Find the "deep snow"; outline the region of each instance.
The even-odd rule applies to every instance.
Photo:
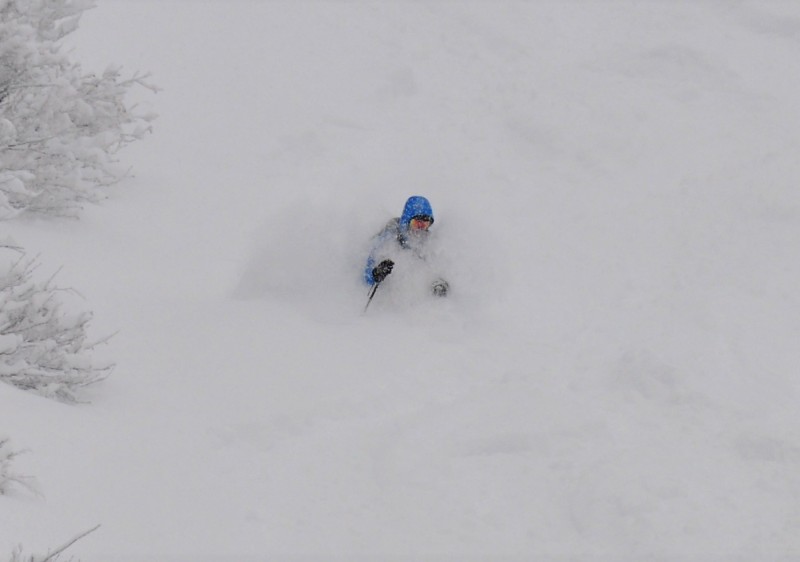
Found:
[[[122,154],[137,173],[76,222],[27,220],[3,223],[0,233],[11,236],[84,297],[97,336],[120,331],[97,355],[118,363],[112,378],[88,392],[91,404],[69,407],[1,386],[0,430],[27,451],[13,467],[37,479],[42,498],[20,489],[0,499],[0,557],[17,545],[39,553],[99,523],[103,526],[67,551],[85,562],[237,560],[800,560],[800,413],[798,409],[800,180],[800,5],[787,2],[184,2],[109,0],[87,14],[69,44],[88,70],[116,62],[131,70],[150,70],[163,92],[136,94],[160,113],[154,135]],[[366,289],[358,283],[367,241],[415,193],[429,196],[452,294],[446,301],[379,294],[365,316]]]

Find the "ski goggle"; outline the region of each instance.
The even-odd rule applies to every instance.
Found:
[[[410,220],[409,225],[410,229],[415,230],[427,230],[431,225],[433,221],[430,217],[424,216],[418,216],[420,217],[415,217]]]

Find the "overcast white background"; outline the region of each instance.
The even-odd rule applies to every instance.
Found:
[[[312,560],[445,560],[759,561],[800,560],[800,298],[800,160],[800,5],[789,2],[184,2],[107,0],[88,13],[67,43],[88,72],[120,63],[127,72],[150,71],[163,92],[133,95],[160,113],[153,135],[120,155],[136,171],[101,205],[87,208],[81,221],[26,220],[3,223],[0,230],[41,259],[43,277],[63,266],[57,280],[84,296],[75,306],[94,310],[93,336],[119,332],[96,356],[118,363],[112,377],[86,394],[91,404],[68,406],[0,386],[0,429],[21,450],[13,468],[36,478],[42,497],[18,489],[0,499],[0,558],[21,543],[26,552],[42,552],[99,523],[103,526],[67,551],[85,562]],[[368,239],[415,194],[426,195],[434,206],[439,259],[453,290],[446,300],[379,290],[366,316],[361,270]]]

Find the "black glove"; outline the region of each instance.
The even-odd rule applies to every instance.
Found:
[[[433,283],[432,288],[433,294],[436,296],[443,297],[447,295],[449,289],[449,285],[446,281],[439,279]]]
[[[392,260],[387,259],[382,261],[372,270],[372,274],[373,280],[377,283],[382,282],[392,271],[394,264]]]

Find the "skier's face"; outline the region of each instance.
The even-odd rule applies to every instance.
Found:
[[[415,217],[410,220],[409,225],[409,230],[413,233],[419,233],[427,231],[433,222],[427,217]]]

